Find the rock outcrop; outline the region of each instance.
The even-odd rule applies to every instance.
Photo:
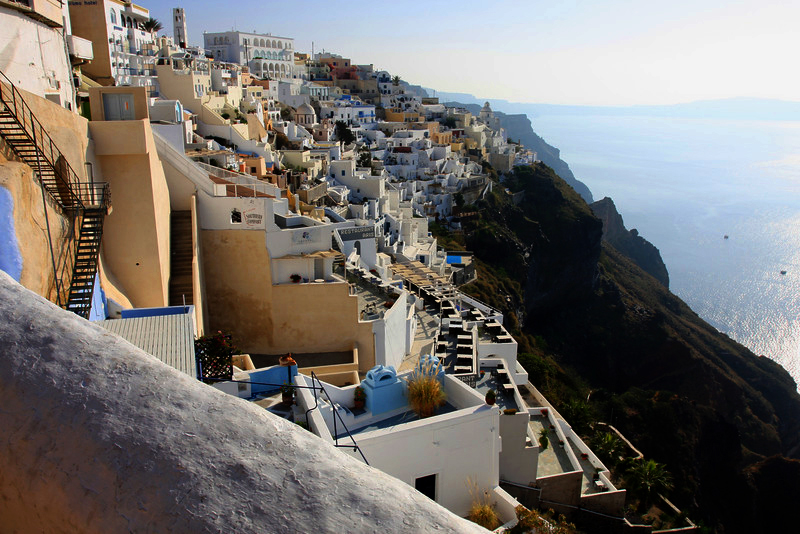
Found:
[[[592,211],[603,223],[603,239],[609,243],[620,252],[626,256],[666,287],[669,288],[669,274],[657,247],[639,235],[636,229],[626,230],[622,217],[618,212],[612,199],[606,197],[589,205]]]
[[[118,337],[40,298],[0,271],[0,392],[2,396],[0,454],[0,514],[3,530],[10,532],[425,532],[486,532],[481,528],[445,510],[405,484],[350,457],[305,430],[240,399],[222,393],[167,366]]]

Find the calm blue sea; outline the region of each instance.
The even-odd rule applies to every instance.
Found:
[[[552,145],[558,147],[577,178],[587,184],[596,199],[611,196],[627,224],[659,248],[669,271],[671,289],[708,322],[757,353],[781,363],[800,383],[800,122],[716,120],[638,117],[546,115],[532,120],[534,130]]]

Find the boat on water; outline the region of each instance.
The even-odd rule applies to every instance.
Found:
[[[787,273],[787,271],[785,270],[781,270],[780,273],[782,275],[786,275]]]
[[[728,235],[724,235],[724,239],[727,239],[725,240],[729,239],[729,236]]]

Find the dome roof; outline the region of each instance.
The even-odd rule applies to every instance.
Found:
[[[315,114],[315,112],[313,108],[307,103],[303,103],[296,109],[296,113],[301,114]]]

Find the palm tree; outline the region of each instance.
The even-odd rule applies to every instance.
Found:
[[[143,27],[145,31],[152,33],[156,33],[162,29],[163,27],[162,23],[156,19],[152,18],[143,23]]]
[[[645,507],[649,507],[650,501],[653,495],[672,489],[672,479],[670,474],[666,470],[665,466],[651,459],[646,461],[642,460],[634,461],[626,472],[625,477],[626,489],[644,498]]]
[[[392,82],[394,86],[398,86],[400,83],[401,78],[397,75],[392,78]]]
[[[609,467],[614,467],[619,463],[619,459],[621,448],[621,441],[617,435],[611,432],[604,432],[595,435],[592,441],[592,449],[604,462],[608,462]]]

